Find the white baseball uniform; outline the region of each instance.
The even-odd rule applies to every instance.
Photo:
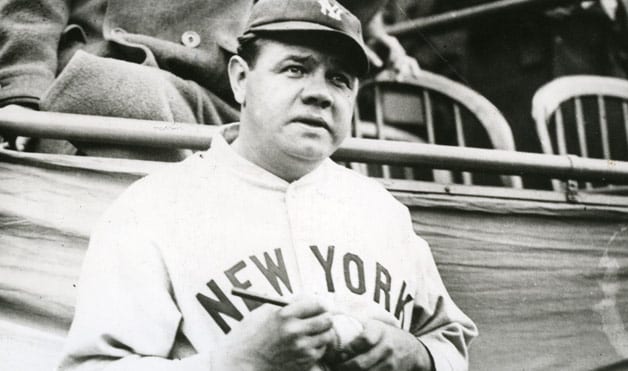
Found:
[[[376,318],[412,332],[429,349],[438,371],[467,369],[467,346],[477,332],[474,324],[451,300],[440,278],[427,243],[415,235],[407,208],[397,201],[377,182],[327,160],[312,172],[293,182],[289,183],[246,160],[235,153],[221,135],[213,139],[211,149],[145,178],[132,185],[107,212],[92,236],[81,276],[79,298],[62,365],[63,369],[90,369],[106,365],[118,369],[147,370],[207,370],[212,350],[219,341],[241,326],[249,316],[277,308],[245,300],[230,294],[232,286],[272,295],[288,297],[303,292],[322,295],[358,318]]]

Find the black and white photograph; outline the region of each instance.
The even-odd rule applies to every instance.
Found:
[[[0,0],[0,371],[164,370],[199,371],[628,371],[628,0]]]

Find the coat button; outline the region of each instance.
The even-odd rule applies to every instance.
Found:
[[[187,47],[191,48],[195,48],[199,46],[201,41],[201,37],[200,36],[197,32],[193,31],[187,31],[182,34],[181,39],[182,44]]]

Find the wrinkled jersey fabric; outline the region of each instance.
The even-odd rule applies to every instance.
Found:
[[[463,370],[467,368],[467,347],[476,332],[474,324],[451,300],[441,280],[427,243],[414,233],[407,208],[397,201],[378,183],[327,160],[312,172],[293,182],[289,183],[246,160],[235,153],[221,136],[215,136],[210,149],[137,182],[118,199],[105,215],[92,235],[81,278],[75,317],[69,335],[62,368],[76,370],[106,366],[133,369],[206,369],[213,350],[232,333],[245,330],[247,319],[252,320],[277,307],[245,300],[231,294],[233,286],[287,299],[301,293],[320,295],[357,318],[375,318],[413,333],[429,349],[438,370]]]

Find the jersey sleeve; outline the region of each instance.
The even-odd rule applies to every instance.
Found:
[[[442,280],[427,242],[412,232],[410,245],[420,251],[419,262],[420,266],[418,270],[421,278],[415,297],[415,305],[410,330],[427,348],[433,360],[436,371],[451,370],[468,370],[468,348],[472,339],[478,335],[477,327],[473,322],[452,300]]]
[[[104,217],[92,235],[82,269],[74,318],[58,370],[209,370],[209,355],[199,354],[179,360],[168,359],[176,340],[181,320],[181,316],[174,298],[167,270],[158,245],[134,208],[125,206],[124,195]]]

